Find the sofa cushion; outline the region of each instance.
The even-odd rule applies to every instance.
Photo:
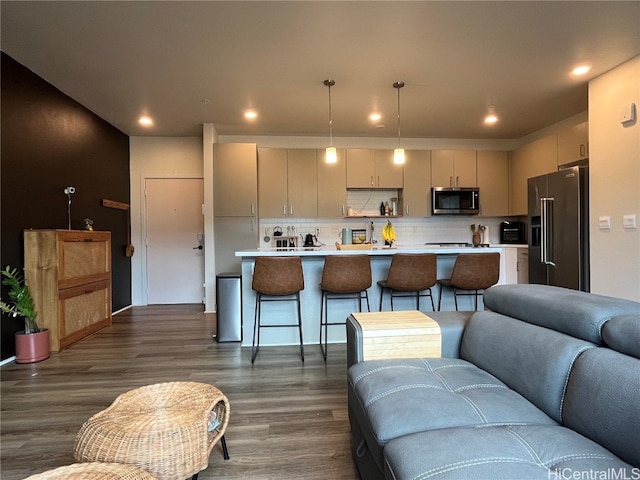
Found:
[[[552,330],[527,323],[493,312],[486,311],[476,313],[471,319],[464,333],[461,349],[461,358],[467,360],[493,375],[525,397],[559,423],[562,419],[562,403],[567,381],[574,361],[584,350],[595,347],[595,345]]]
[[[566,426],[599,443],[629,463],[640,467],[640,360],[606,348],[597,348],[585,352],[576,362],[568,383],[563,413],[563,419]]]
[[[605,343],[611,348],[625,354],[632,356],[636,358],[640,358],[640,314],[630,314],[616,317],[612,319],[604,325],[602,333]]]
[[[640,313],[640,303],[553,286],[529,284],[519,284],[515,285],[501,285],[492,287],[484,292],[484,305],[493,311],[554,330],[598,344],[602,344],[601,329],[608,320],[619,315]]]
[[[543,425],[527,425],[523,426],[502,426],[455,428],[409,435],[393,440],[384,448],[385,478],[398,480],[455,479],[480,479],[505,480],[524,479],[533,480],[603,478],[637,478],[639,471],[595,443],[564,427]],[[609,473],[619,476],[603,476]]]
[[[352,424],[357,422],[374,459],[382,470],[382,447],[392,439],[417,432],[457,426],[520,424],[532,423],[555,424],[553,420],[520,395],[507,387],[492,375],[461,359],[431,358],[427,359],[402,359],[367,361],[356,364],[349,369],[348,380],[349,412]]]

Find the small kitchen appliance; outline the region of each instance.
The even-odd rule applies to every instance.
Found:
[[[500,244],[526,244],[525,235],[525,229],[526,227],[524,222],[516,221],[504,221],[500,223]]]
[[[344,244],[352,244],[352,230],[349,228],[343,228],[340,235],[341,243]]]
[[[309,233],[308,235],[307,233],[304,239],[304,247],[314,247],[315,245],[315,240],[313,235]]]
[[[432,198],[432,215],[479,215],[479,189],[475,187],[469,188],[435,187],[431,188]]]

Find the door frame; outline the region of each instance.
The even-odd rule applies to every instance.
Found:
[[[147,180],[167,180],[198,179],[203,180],[203,190],[205,187],[204,177],[201,175],[181,175],[177,176],[167,175],[149,175],[140,177],[140,229],[137,236],[139,240],[140,250],[140,255],[138,256],[140,281],[140,294],[142,305],[148,305],[148,284],[147,243],[146,239],[147,227],[147,209],[146,184]],[[206,270],[206,252],[204,258]],[[205,250],[206,248],[206,235],[205,237]],[[132,267],[132,274],[135,271]],[[132,237],[133,235],[133,225],[132,227]]]

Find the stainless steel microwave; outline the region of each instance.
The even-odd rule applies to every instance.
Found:
[[[432,187],[432,215],[477,215],[479,212],[479,188],[474,188],[438,187]]]

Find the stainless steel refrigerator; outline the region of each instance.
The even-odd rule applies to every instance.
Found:
[[[588,198],[588,167],[575,166],[557,172],[528,179],[529,283],[552,285],[585,291],[590,289],[589,274]]]

